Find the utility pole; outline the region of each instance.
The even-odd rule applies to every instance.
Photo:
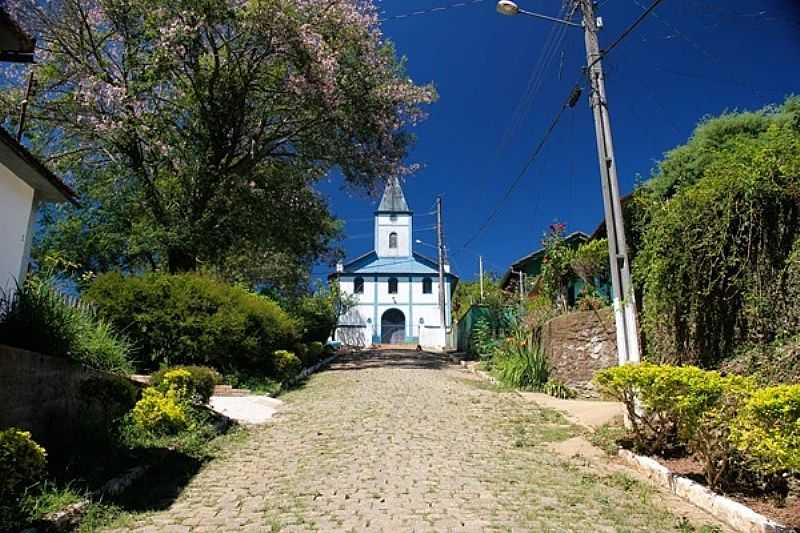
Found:
[[[619,191],[617,171],[614,153],[598,36],[598,26],[594,11],[593,0],[576,0],[583,16],[587,62],[587,73],[591,89],[591,104],[594,116],[600,170],[601,174],[613,293],[613,306],[615,317],[619,364],[639,363],[640,355],[635,299],[630,273],[630,268],[625,235],[623,214]]]
[[[35,82],[33,69],[32,68],[29,77],[25,97],[21,104],[20,114],[16,136],[16,140],[20,142],[23,134],[25,125],[27,112],[29,101],[32,96],[33,89]]]
[[[518,273],[519,275],[519,291],[520,305],[524,305],[524,272],[520,270]]]
[[[483,262],[482,256],[479,256],[479,268],[480,290],[480,303],[483,304],[484,302],[484,295]]]
[[[444,247],[443,238],[442,215],[442,200],[440,196],[436,199],[437,229],[438,268],[438,296],[440,312],[440,322],[442,328],[446,328],[445,290],[444,283]]]

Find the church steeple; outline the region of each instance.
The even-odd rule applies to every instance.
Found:
[[[407,214],[412,214],[408,206],[398,178],[394,177],[387,180],[384,192],[380,203],[375,214],[385,213],[389,214],[393,213],[398,214],[402,213]]]
[[[375,213],[375,251],[378,257],[411,257],[413,253],[412,248],[412,213],[408,206],[400,184],[398,178],[391,178],[387,181],[381,201]]]

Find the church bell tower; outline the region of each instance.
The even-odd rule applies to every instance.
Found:
[[[412,242],[413,235],[412,228],[412,213],[407,204],[398,178],[391,178],[387,181],[381,201],[375,213],[375,243],[374,248],[378,258],[393,257],[411,257],[413,249]]]

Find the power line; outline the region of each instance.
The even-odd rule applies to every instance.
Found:
[[[606,48],[600,51],[599,55],[586,67],[587,73],[591,68],[592,66],[602,59],[616,47],[622,41],[639,26],[639,24],[664,0],[654,0],[624,31]]]
[[[543,84],[545,76],[564,41],[568,27],[561,24],[555,24],[551,27],[536,65],[531,73],[527,86],[514,110],[508,127],[504,133],[497,151],[500,152],[507,147],[529,113],[531,107]],[[574,14],[574,9],[567,15],[569,0],[564,0],[558,18],[570,20]]]
[[[488,218],[480,227],[477,232],[464,243],[463,249],[470,245],[492,222],[499,212],[501,206],[506,202],[528,170],[537,158],[559,121],[563,113],[568,107],[572,107],[577,100],[576,93],[579,95],[581,89],[577,84],[551,122],[544,135],[533,151],[522,169],[513,181],[500,201],[496,204]]]
[[[391,20],[405,19],[418,16],[431,14],[453,9],[469,6],[482,3],[486,0],[468,0],[470,1],[459,2],[427,9],[420,10],[396,15],[390,15],[379,19],[379,22],[385,22]]]

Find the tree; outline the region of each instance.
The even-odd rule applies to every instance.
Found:
[[[13,16],[33,32],[40,46],[36,74],[39,90],[29,106],[30,135],[47,159],[73,180],[83,202],[80,208],[55,208],[48,213],[41,247],[59,249],[89,270],[168,268],[171,272],[208,268],[239,271],[236,263],[265,261],[281,254],[294,263],[307,265],[329,251],[339,228],[312,184],[337,168],[351,188],[372,191],[382,178],[407,174],[414,169],[403,161],[412,138],[405,128],[425,116],[419,106],[435,99],[434,89],[409,81],[392,45],[381,36],[376,10],[369,0],[60,0],[44,3],[34,0],[15,0],[7,5]],[[12,109],[20,91],[4,93],[4,109]]]
[[[472,305],[481,303],[480,280],[478,279],[471,281],[460,281],[453,296],[452,309],[452,316],[454,321],[460,319]],[[500,288],[496,274],[491,273],[484,273],[484,293],[483,304],[491,308],[497,312],[507,305],[510,297]]]
[[[638,286],[643,287],[643,328],[648,356],[659,360],[689,362],[714,367],[745,344],[764,344],[800,333],[800,308],[798,304],[800,260],[800,99],[795,97],[778,106],[739,116],[729,114],[702,122],[686,144],[668,153],[652,183],[640,191],[645,206],[641,249],[633,264]],[[667,195],[658,183],[675,183]]]

